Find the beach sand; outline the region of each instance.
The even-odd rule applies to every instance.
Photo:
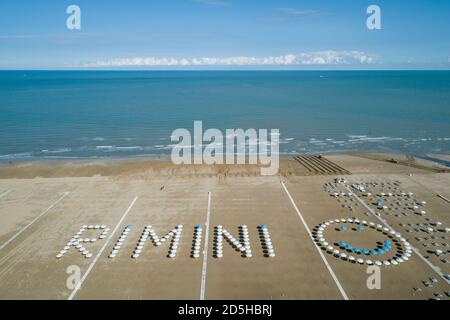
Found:
[[[411,243],[429,263],[439,268],[442,274],[450,274],[450,265],[440,260],[450,259],[446,253],[438,257],[427,252],[434,247],[425,247],[415,237],[432,237],[399,224],[424,224],[426,218],[443,223],[440,228],[450,227],[450,205],[436,194],[450,198],[450,173],[434,171],[444,167],[420,160],[420,168],[387,161],[394,155],[335,154],[325,157],[351,173],[343,175],[312,173],[292,157],[281,158],[279,176],[261,176],[259,166],[239,165],[208,166],[204,165],[175,166],[166,160],[129,159],[125,160],[35,161],[0,164],[0,299],[161,299],[199,299],[202,294],[205,299],[364,299],[429,299],[440,293],[442,299],[448,299],[449,284],[415,253],[406,261],[395,266],[381,266],[381,289],[368,290],[366,282],[369,276],[366,265],[353,264],[335,257],[317,247],[308,232],[329,219],[356,217],[379,223],[376,218],[366,215],[367,209],[353,197],[338,200],[323,189],[325,185],[341,175],[351,182],[400,182],[401,189],[413,193],[415,198],[426,202],[426,217],[413,214],[395,216],[395,209],[380,216]],[[221,225],[237,237],[239,225],[248,225],[253,257],[244,258],[224,241],[224,256],[220,259],[213,257],[213,227]],[[132,259],[131,254],[145,226],[150,224],[161,236],[181,223],[184,227],[177,255],[174,259],[167,258],[168,244],[156,247],[148,240],[139,259]],[[60,260],[55,256],[82,226],[96,224],[118,229],[111,237],[85,245],[94,256],[88,260],[72,247]],[[193,229],[196,224],[205,224],[209,213],[208,255],[194,259],[190,257]],[[272,258],[265,257],[258,235],[258,225],[268,225],[276,256]],[[385,237],[375,230],[367,230],[362,238],[358,233],[348,233],[347,240],[369,246]],[[79,291],[68,288],[66,283],[69,276],[66,272],[69,266],[79,266],[82,276],[89,272]],[[127,224],[133,225],[129,234],[115,259],[107,258],[120,233]],[[331,228],[324,235],[337,242],[343,234]],[[450,240],[436,239],[426,243],[439,242],[442,250],[449,250],[442,245]],[[428,288],[421,282],[430,281],[431,276],[438,281]],[[83,237],[96,237],[99,231],[87,231]],[[446,236],[441,232],[434,232],[436,236]],[[208,207],[208,194],[212,201]],[[353,211],[344,206],[352,205]]]

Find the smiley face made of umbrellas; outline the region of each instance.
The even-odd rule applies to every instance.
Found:
[[[357,264],[366,265],[383,265],[387,266],[394,265],[408,261],[412,253],[412,247],[401,234],[379,224],[355,218],[344,218],[325,221],[317,226],[312,233],[316,244],[328,253],[342,260]],[[356,243],[352,243],[346,239],[349,232],[360,232],[362,237],[367,237],[368,232],[377,232],[380,236],[381,240],[377,241],[372,247],[358,247]],[[339,234],[342,239],[335,242],[328,241],[325,234],[328,227],[332,226]]]

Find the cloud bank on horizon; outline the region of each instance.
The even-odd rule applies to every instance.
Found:
[[[370,3],[351,0],[301,0],[276,0],[254,1],[218,0],[129,1],[123,0],[97,1],[82,0],[76,1],[80,11],[79,16],[67,9],[72,2],[45,0],[25,0],[21,1],[0,1],[0,69],[82,69],[86,68],[201,69],[349,69],[425,69],[450,70],[450,42],[445,40],[450,36],[450,0],[425,1],[421,0],[376,0],[380,10],[380,28],[370,28],[371,13],[367,11]]]
[[[168,58],[144,57],[122,58],[103,60],[87,63],[83,67],[129,67],[138,66],[145,67],[176,66],[277,66],[314,65],[339,65],[362,64],[374,64],[378,62],[378,58],[375,54],[370,54],[360,51],[338,51],[329,50],[309,53],[290,54],[275,56],[260,57],[242,56],[226,57],[222,58],[212,57],[190,58]]]

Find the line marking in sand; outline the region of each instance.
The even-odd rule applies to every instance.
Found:
[[[438,197],[442,199],[448,203],[450,203],[450,200],[443,196],[439,194],[437,194],[437,198]]]
[[[399,233],[392,227],[383,219],[375,214],[375,212],[361,199],[350,189],[346,186],[343,187],[360,202],[375,218],[392,231]],[[416,253],[416,255],[420,258],[448,284],[450,284],[450,281],[446,279],[444,275],[440,270],[439,268],[434,265],[423,256],[418,249],[411,245],[412,250]]]
[[[203,256],[203,263],[202,272],[201,285],[200,296],[200,300],[205,300],[206,277],[207,265],[208,252],[209,230],[210,221],[211,209],[211,192],[208,192],[208,196],[207,215],[205,225],[205,238]]]
[[[88,276],[89,274],[92,270],[100,257],[105,250],[111,240],[121,225],[123,221],[131,210],[131,209],[134,205],[139,197],[137,196],[136,196],[131,203],[116,225],[106,241],[103,245],[103,246],[97,254],[94,259],[91,263],[86,271],[86,272],[81,279],[77,284],[75,287],[67,300],[72,300],[80,289],[81,289],[81,286]]]
[[[45,210],[34,219],[28,224],[20,230],[13,236],[3,244],[0,247],[0,251],[4,249],[7,245],[13,241],[26,230],[37,221],[46,214],[61,201],[70,193],[68,192],[64,192],[62,196],[53,203]]]
[[[81,289],[81,286],[88,276],[91,271],[106,248],[110,241],[112,239],[125,218],[131,210],[138,198],[138,196],[136,196],[124,213],[121,218],[118,222],[105,243],[104,244],[94,259],[89,266],[87,270],[74,289],[70,295],[69,294],[68,300],[72,300],[75,296],[77,292]]]
[[[7,191],[0,195],[0,200],[2,198],[11,192],[11,190],[7,190]]]
[[[291,195],[283,181],[281,181],[281,183],[284,189],[294,208],[297,213],[307,232],[314,246],[317,250],[328,270],[335,283],[341,294],[344,299],[345,300],[349,300],[349,299],[346,293],[330,265],[326,259],[323,253],[319,247],[316,244],[309,228],[300,211],[294,201]]]

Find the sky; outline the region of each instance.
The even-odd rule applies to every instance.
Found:
[[[289,0],[47,0],[0,1],[0,69],[258,69],[450,69],[450,1],[446,0]],[[78,5],[81,11],[81,30],[69,30],[65,24],[69,16],[66,12],[68,5]],[[366,11],[369,5],[378,5],[381,10],[381,30],[368,30],[366,23],[369,15]]]

